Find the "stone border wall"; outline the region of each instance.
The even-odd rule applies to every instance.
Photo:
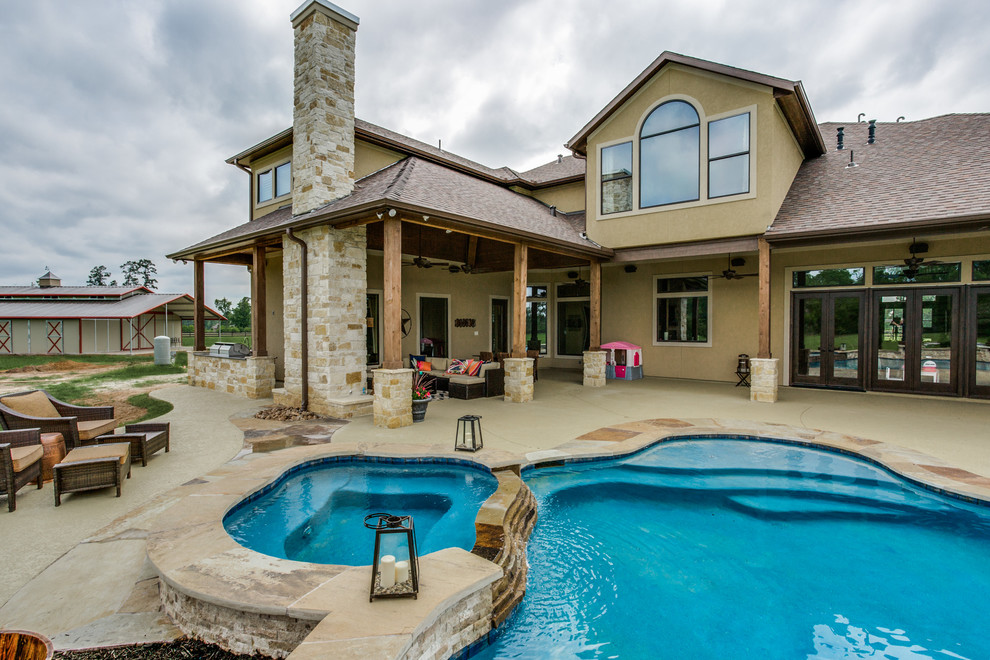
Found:
[[[224,392],[251,399],[271,398],[275,382],[275,357],[228,358],[211,356],[205,353],[190,353],[187,375],[189,385]]]

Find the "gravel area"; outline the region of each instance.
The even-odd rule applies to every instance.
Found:
[[[258,654],[248,655],[231,653],[217,646],[193,639],[181,639],[170,643],[155,643],[77,651],[59,651],[54,654],[54,659],[71,660],[240,660],[273,660],[268,656]]]

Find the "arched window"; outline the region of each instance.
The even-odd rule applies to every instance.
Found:
[[[642,127],[640,135],[640,207],[648,207],[699,200],[700,147],[700,123],[698,114],[692,105],[683,101],[670,101],[659,106],[650,113]]]

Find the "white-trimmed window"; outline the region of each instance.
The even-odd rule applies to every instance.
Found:
[[[291,193],[291,161],[281,164],[258,174],[257,197],[257,202],[260,204]]]
[[[654,345],[677,344],[711,345],[711,338],[709,325],[710,311],[709,277],[705,275],[659,276],[655,278],[654,333]]]
[[[750,113],[746,112],[741,114],[708,122],[708,198],[715,198],[748,193],[750,188]]]
[[[633,197],[632,172],[633,154],[632,141],[622,143],[601,148],[601,214],[617,213],[632,210]]]
[[[640,207],[643,208],[699,200],[699,183],[700,121],[698,113],[692,105],[684,101],[677,100],[664,103],[653,110],[642,125],[639,142],[640,152]]]

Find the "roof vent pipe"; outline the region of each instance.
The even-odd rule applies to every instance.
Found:
[[[837,150],[844,150],[844,127],[837,127],[836,132],[837,130]]]
[[[875,144],[876,119],[871,119],[873,120],[869,120],[868,135],[868,144]]]
[[[866,113],[859,113],[857,117],[857,123],[862,123],[864,117]]]
[[[850,159],[849,163],[844,167],[849,168],[853,168],[858,167],[858,164],[854,161],[853,157],[854,155],[854,151],[850,149]]]
[[[553,205],[552,204],[549,208],[550,212],[552,216],[556,217],[557,213],[557,207]]]
[[[904,116],[900,116],[896,119],[896,123],[898,123],[904,120],[905,120],[905,118]]]
[[[293,233],[293,229],[289,226],[286,230],[286,236],[300,247],[301,251],[300,268],[300,294],[301,298],[300,309],[300,328],[301,336],[300,359],[302,389],[300,406],[303,411],[308,410],[308,253],[308,245]]]
[[[558,164],[562,164],[563,159],[563,155],[562,154],[558,154],[557,157],[557,162]]]

